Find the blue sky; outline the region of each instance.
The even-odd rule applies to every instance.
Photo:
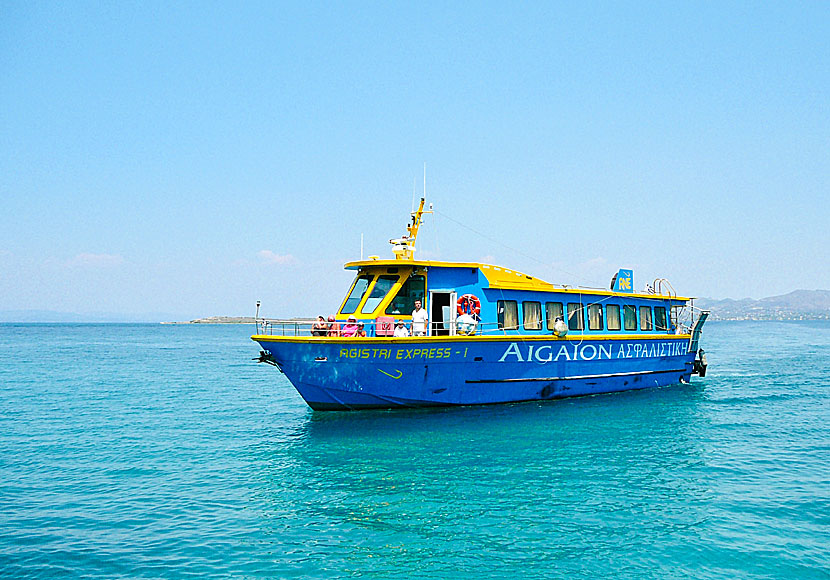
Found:
[[[428,218],[419,238],[418,256],[446,260],[480,260],[511,267],[555,283],[604,287],[619,267],[634,268],[636,288],[657,277],[667,277],[681,294],[719,298],[763,297],[799,289],[830,288],[827,186],[830,179],[830,9],[828,3],[530,3],[426,4],[362,3],[177,3],[7,2],[0,15],[0,311],[30,309],[175,317],[252,314],[257,299],[270,316],[314,315],[335,310],[352,276],[341,265],[360,256],[361,233],[366,254],[391,255],[388,239],[403,234],[415,185],[420,195],[426,162],[428,199],[440,213]]]

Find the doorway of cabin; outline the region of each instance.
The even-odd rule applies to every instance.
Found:
[[[456,298],[456,293],[452,291],[447,291],[438,290],[434,291],[430,291],[430,334],[438,336],[454,335],[454,327],[456,311],[454,307]]]

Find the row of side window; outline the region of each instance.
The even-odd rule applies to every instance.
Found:
[[[585,306],[581,303],[567,303],[567,318],[565,314],[565,305],[561,302],[546,302],[544,319],[547,330],[552,331],[557,317],[567,321],[569,330],[585,330],[586,316],[588,330],[635,331],[668,330],[667,310],[663,305],[653,307],[645,305],[637,306],[629,304],[622,305],[593,303]],[[497,305],[498,329],[516,329],[520,328],[518,302],[513,300],[498,300]],[[522,305],[522,327],[526,330],[542,330],[543,319],[541,301],[524,301]]]

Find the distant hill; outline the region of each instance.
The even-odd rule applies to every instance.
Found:
[[[710,310],[712,320],[791,320],[830,319],[830,290],[796,290],[785,295],[769,297],[758,300],[747,298],[738,300],[728,299],[719,300],[705,298],[695,299],[695,306],[701,308]]]

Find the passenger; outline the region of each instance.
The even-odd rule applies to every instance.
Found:
[[[355,316],[349,316],[347,323],[343,327],[341,332],[341,336],[346,337],[352,337],[356,335],[358,328]]]
[[[363,322],[359,322],[357,326],[357,330],[355,336],[358,337],[365,337],[368,335],[367,334],[364,328],[364,324]]]
[[[427,334],[428,322],[428,315],[426,310],[421,307],[421,300],[415,300],[415,308],[412,313],[412,336],[424,336]]]
[[[335,322],[335,318],[332,314],[328,318],[328,323],[329,321],[327,335],[330,336],[341,336],[341,328],[339,323]]]
[[[565,322],[563,316],[557,316],[554,323],[553,328],[553,334],[558,337],[562,337],[566,335],[568,331],[568,326]]]
[[[311,328],[311,334],[314,336],[326,336],[328,329],[325,318],[322,316],[318,316],[317,319]]]
[[[397,320],[393,335],[395,337],[406,337],[410,336],[409,330],[408,330],[403,321]]]

